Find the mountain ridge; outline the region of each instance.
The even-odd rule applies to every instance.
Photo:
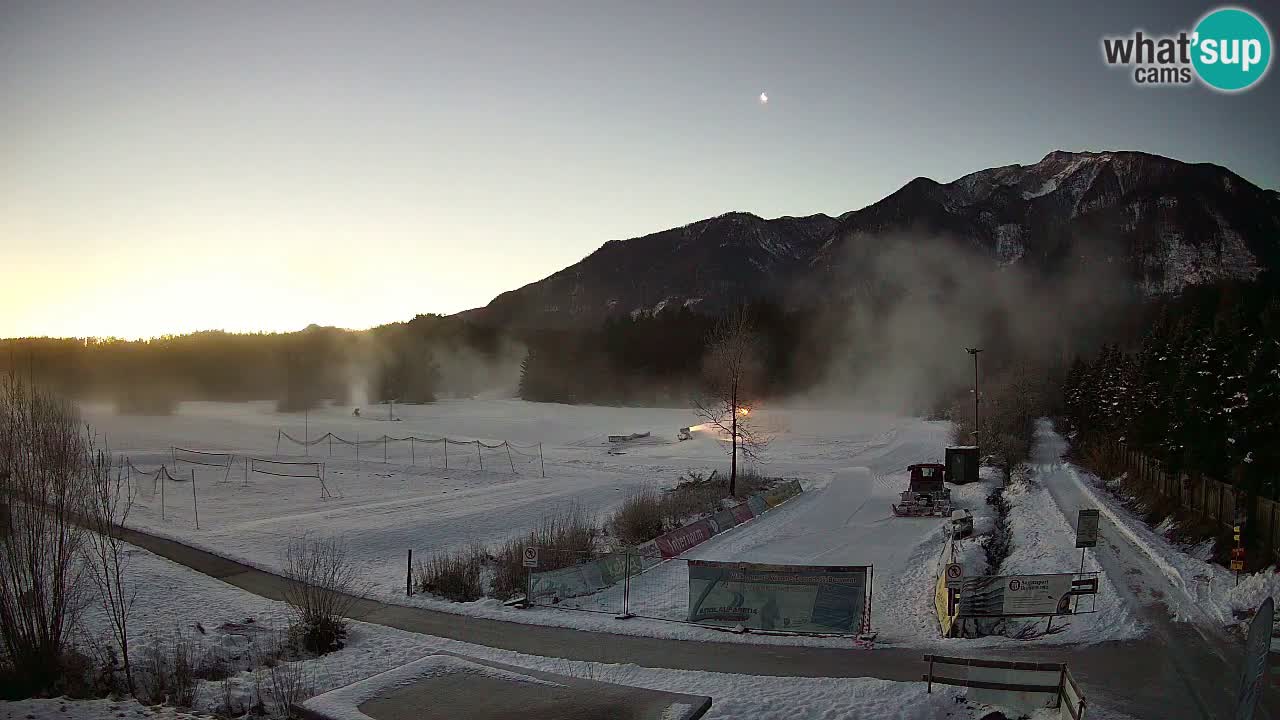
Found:
[[[1074,151],[1054,150],[1032,165],[1013,164],[977,170],[944,184],[921,175],[872,204],[834,216],[822,214],[768,218],[736,210],[635,238],[610,240],[581,260],[542,279],[501,294],[484,307],[462,313],[465,317],[511,326],[575,326],[596,323],[608,317],[684,307],[709,312],[744,300],[769,299],[788,305],[822,302],[824,298],[845,296],[873,269],[887,241],[896,238],[939,238],[958,249],[984,257],[999,267],[1018,267],[1035,276],[1053,277],[1099,261],[1119,268],[1137,292],[1148,296],[1179,291],[1186,286],[1223,279],[1247,279],[1280,265],[1280,192],[1261,188],[1215,163],[1189,163],[1141,151]]]

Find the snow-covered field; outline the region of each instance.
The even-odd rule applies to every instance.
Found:
[[[277,414],[270,403],[186,403],[170,417],[116,416],[109,407],[89,406],[83,412],[111,449],[145,470],[167,462],[178,478],[196,471],[199,525],[190,482],[167,482],[161,494],[149,478],[138,479],[131,525],[267,569],[279,569],[289,538],[341,535],[383,600],[478,616],[682,639],[847,645],[849,640],[739,635],[652,619],[683,619],[688,604],[684,562],[673,561],[651,570],[631,583],[631,609],[644,617],[620,622],[608,614],[542,608],[520,611],[490,600],[459,604],[421,595],[404,597],[406,551],[418,557],[475,542],[494,544],[536,526],[543,517],[574,504],[597,516],[610,512],[634,487],[672,485],[687,471],[728,470],[721,440],[700,431],[690,441],[676,442],[676,430],[697,423],[690,410],[556,405],[507,400],[462,400],[396,408],[397,422],[386,421],[386,406],[365,409],[361,418],[342,406],[302,414]],[[872,628],[880,645],[931,646],[972,641],[940,640],[933,609],[933,580],[945,535],[944,520],[894,518],[889,507],[907,483],[907,464],[942,461],[948,424],[893,416],[796,408],[757,408],[758,420],[774,432],[763,473],[800,479],[807,491],[765,515],[692,548],[685,558],[783,563],[873,565]],[[239,460],[232,470],[172,463],[170,445],[268,458],[323,461],[330,496],[325,498],[316,479],[246,475]],[[361,448],[359,462],[352,447],[324,442],[305,450],[285,440],[275,455],[280,430],[296,437],[444,437],[493,445],[508,441],[527,454],[508,457],[505,450],[450,445],[447,470],[441,445],[387,443],[387,463],[379,446]],[[1105,624],[1079,619],[1055,643],[1127,637],[1135,629],[1108,613]],[[956,505],[974,512],[979,535],[991,527],[991,510],[984,501],[996,481],[986,475],[983,482],[952,489]],[[981,570],[982,548],[970,540],[960,550],[973,573]],[[1018,572],[1072,572],[1074,561],[1061,565],[1030,564]],[[608,443],[606,435],[651,432],[650,438],[619,445]],[[1060,517],[1051,539],[1069,556],[1071,543]],[[603,607],[619,606],[618,587],[594,597]],[[1056,510],[1036,503],[1027,507],[1042,514]]]

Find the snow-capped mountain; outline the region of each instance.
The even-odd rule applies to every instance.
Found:
[[[1013,165],[982,170],[945,184],[919,177],[879,202],[833,219],[824,215],[766,220],[747,213],[732,213],[631,240],[609,242],[583,260],[543,280],[503,294],[475,314],[491,321],[524,325],[560,325],[596,322],[612,314],[651,312],[682,305],[709,311],[744,299],[770,297],[794,305],[846,293],[850,279],[869,271],[887,239],[937,238],[987,257],[995,266],[1013,266],[1049,277],[1100,262],[1120,268],[1136,290],[1150,296],[1224,278],[1253,278],[1264,268],[1280,267],[1280,193],[1259,188],[1220,165],[1190,164],[1142,152],[1054,152],[1032,166]]]

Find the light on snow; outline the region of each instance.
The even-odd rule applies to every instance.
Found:
[[[766,92],[761,92],[759,96],[759,102],[762,106],[766,104],[770,101]]]

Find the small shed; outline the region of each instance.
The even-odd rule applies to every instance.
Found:
[[[952,446],[945,449],[945,461],[947,481],[956,484],[964,484],[979,481],[979,448],[975,446]]]

